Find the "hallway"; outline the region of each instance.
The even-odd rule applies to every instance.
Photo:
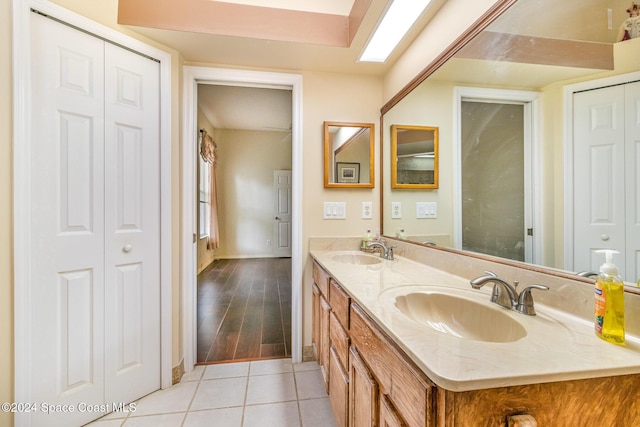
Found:
[[[197,364],[220,363],[224,361],[245,361],[291,357],[291,258],[265,258],[263,259],[242,259],[216,260],[198,275],[197,306],[198,331],[197,340]]]

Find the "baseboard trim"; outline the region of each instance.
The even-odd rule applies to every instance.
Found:
[[[314,361],[316,360],[314,356],[313,346],[309,345],[311,346],[303,346],[302,361],[303,362],[307,362]]]
[[[178,365],[172,368],[172,385],[174,385],[180,382],[182,377],[185,373],[184,364],[184,358]]]

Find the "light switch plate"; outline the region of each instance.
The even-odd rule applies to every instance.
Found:
[[[362,219],[371,219],[373,218],[372,207],[372,202],[362,202]]]
[[[392,202],[391,211],[391,218],[394,219],[401,219],[402,217],[402,207],[401,202]]]
[[[346,202],[323,202],[323,219],[346,219]]]
[[[420,219],[429,218],[437,218],[437,202],[416,202],[416,218]]]

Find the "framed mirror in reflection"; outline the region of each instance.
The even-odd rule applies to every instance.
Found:
[[[438,127],[422,126],[391,125],[391,184],[392,188],[438,189]]]
[[[374,123],[324,122],[324,188],[374,188]]]
[[[519,0],[472,39],[479,25],[469,28],[461,44],[442,54],[443,61],[436,60],[411,82],[411,87],[382,108],[381,157],[390,158],[393,142],[391,123],[429,124],[438,127],[441,136],[452,143],[440,147],[440,163],[447,166],[440,171],[439,191],[401,192],[393,185],[388,165],[382,164],[382,234],[392,237],[401,225],[410,240],[417,242],[431,241],[457,249],[467,250],[571,272],[596,271],[603,260],[593,254],[596,249],[613,248],[623,252],[618,267],[622,270],[626,260],[625,281],[636,284],[640,267],[633,256],[640,248],[636,231],[625,228],[622,212],[613,202],[620,201],[620,206],[637,205],[640,195],[638,191],[625,193],[624,174],[637,173],[640,163],[628,161],[628,148],[624,142],[604,146],[603,138],[594,137],[590,146],[588,119],[582,111],[620,111],[621,116],[609,117],[611,123],[622,123],[623,114],[638,115],[640,111],[626,111],[624,101],[640,105],[640,87],[640,68],[637,59],[640,46],[640,38],[618,41],[618,28],[626,20],[630,1],[608,0],[611,24],[601,25],[602,2],[596,0],[557,2],[550,0]],[[392,216],[391,203],[402,203],[404,213],[423,202],[437,203],[437,218],[414,220],[412,213],[398,220]],[[516,136],[507,136],[505,122],[520,119],[523,132]],[[589,25],[566,26],[577,7]],[[583,217],[588,219],[599,218],[589,232],[580,226]],[[614,87],[625,94],[604,108]],[[516,234],[514,239],[498,238],[511,225]],[[490,154],[485,143],[502,141]],[[619,231],[606,232],[603,224],[619,226]],[[474,113],[480,109],[488,113],[480,119]],[[479,160],[477,173],[468,163]],[[478,189],[483,190],[498,198],[488,199]],[[473,224],[478,224],[478,232],[468,233]],[[620,155],[605,159],[604,151]],[[607,200],[604,204],[591,203],[587,200]],[[585,99],[590,93],[593,98],[592,105]],[[470,214],[463,213],[466,206],[470,206]],[[518,214],[506,210],[518,207]],[[615,217],[605,217],[611,212],[617,212]],[[506,190],[518,191],[517,197]],[[488,231],[492,224],[498,231]],[[624,236],[614,243],[614,236]]]

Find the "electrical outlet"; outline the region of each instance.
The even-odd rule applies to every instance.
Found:
[[[401,219],[402,217],[402,207],[401,202],[392,202],[391,213],[391,218],[396,219]]]
[[[362,219],[372,219],[372,202],[362,202]]]

